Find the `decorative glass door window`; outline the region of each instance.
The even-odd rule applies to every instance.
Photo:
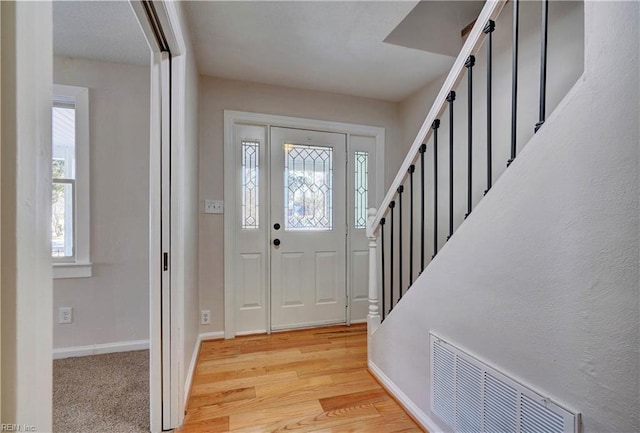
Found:
[[[333,147],[327,147],[285,143],[284,148],[285,157],[284,172],[284,200],[285,230],[333,230]]]
[[[52,175],[53,179],[52,194],[52,232],[51,255],[56,259],[64,261],[73,260],[75,243],[75,193],[76,171],[76,142],[75,102],[73,98],[63,97],[55,97],[52,114]]]
[[[366,226],[368,214],[368,152],[364,151],[356,151],[354,155],[355,165],[354,169],[355,177],[355,192],[354,196],[355,208],[355,216],[354,227],[357,229],[364,229]]]
[[[243,140],[241,153],[242,175],[242,229],[259,229],[259,142]]]

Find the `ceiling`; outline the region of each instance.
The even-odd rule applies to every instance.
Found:
[[[150,63],[150,50],[138,22],[128,1],[71,1],[53,0],[53,48],[56,55],[120,63],[145,65]]]
[[[374,98],[399,102],[427,83],[448,71],[462,44],[459,31],[476,16],[483,3],[478,1],[187,1],[185,5],[200,74],[225,78]],[[149,50],[128,1],[71,1],[55,0],[53,4],[54,18],[54,53],[58,55],[122,63],[149,64]]]

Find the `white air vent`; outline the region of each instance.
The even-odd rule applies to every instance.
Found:
[[[430,333],[431,369],[431,410],[455,432],[470,433],[580,433],[580,414],[570,412],[530,389],[511,379],[434,335]]]

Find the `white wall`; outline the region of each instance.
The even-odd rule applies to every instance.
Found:
[[[0,417],[3,423],[22,423],[33,426],[40,432],[51,431],[52,404],[51,323],[52,283],[51,259],[49,255],[51,194],[51,152],[52,12],[50,3],[14,2],[1,2],[2,15],[1,67],[2,83],[2,129],[1,144],[2,176],[1,180],[2,248],[0,256],[2,263],[2,310],[1,314],[2,330],[1,358],[2,396]]]
[[[434,331],[501,370],[582,414],[585,432],[640,432],[639,405],[640,368],[639,351],[639,189],[638,185],[639,117],[639,4],[634,2],[585,2],[585,73],[514,162],[417,281],[404,300],[373,335],[372,362],[422,411],[423,419],[433,421],[432,431],[445,430],[429,409],[428,331]]]
[[[199,329],[199,264],[198,260],[199,246],[199,176],[198,123],[199,77],[183,5],[178,1],[175,5],[185,45],[185,52],[181,54],[181,64],[184,69],[184,100],[178,102],[183,118],[179,120],[184,126],[184,137],[179,137],[177,143],[179,156],[178,160],[173,162],[178,171],[180,193],[176,198],[179,203],[179,226],[182,256],[176,259],[181,260],[182,274],[181,279],[178,283],[183,291],[182,310],[183,308],[182,345],[183,351],[180,371],[181,397],[183,402],[188,395],[191,376],[196,360]],[[182,410],[180,417],[184,416]]]
[[[408,151],[411,146],[431,107],[446,78],[446,74],[426,84],[411,95],[399,103],[399,113],[401,124],[401,129],[402,141]]]
[[[200,77],[200,204],[205,199],[222,199],[224,191],[223,161],[223,109],[236,110],[378,126],[386,127],[386,185],[390,184],[404,154],[399,148],[400,134],[397,112],[397,104],[388,102],[323,92],[310,91],[209,77]],[[200,326],[201,332],[223,331],[223,293],[224,271],[223,252],[223,217],[219,215],[200,214],[200,308],[211,310],[212,324]]]
[[[91,242],[91,259],[93,263],[93,274],[92,278],[55,279],[53,308],[54,348],[60,348],[149,339],[148,235],[149,231],[149,67],[58,57],[54,57],[54,83],[88,87],[90,112]],[[72,324],[57,324],[57,310],[64,306],[73,307],[74,318]]]

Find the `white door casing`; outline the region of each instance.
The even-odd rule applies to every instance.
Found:
[[[284,128],[308,130],[303,132],[335,133],[342,137],[341,168],[347,167],[346,175],[341,181],[340,202],[344,209],[340,218],[342,226],[342,249],[343,263],[340,278],[346,286],[347,307],[345,316],[344,301],[340,320],[325,320],[324,323],[362,322],[366,320],[368,272],[366,262],[367,242],[363,228],[355,228],[356,214],[354,205],[355,193],[355,151],[366,152],[368,176],[367,206],[371,207],[382,201],[384,165],[384,128],[344,123],[225,110],[224,114],[225,134],[225,228],[224,251],[225,268],[224,309],[225,338],[248,334],[269,332],[281,328],[272,318],[270,305],[276,305],[273,298],[280,295],[271,292],[273,260],[279,260],[273,255],[274,223],[271,219],[272,210],[276,208],[271,192],[270,184],[278,171],[270,167],[272,146],[270,130]],[[254,196],[244,196],[243,182],[252,177],[258,184]],[[280,237],[282,247],[289,246],[292,241]],[[248,211],[246,207],[248,203],[254,203],[254,211]],[[328,261],[328,255],[319,254],[321,260]],[[284,233],[284,223],[280,222],[280,234]],[[337,250],[323,249],[319,253]],[[284,184],[277,190],[284,191]],[[258,151],[254,152],[253,146],[257,146]],[[252,219],[255,213],[258,221]],[[345,139],[347,150],[344,154]],[[295,326],[303,326],[302,321]]]
[[[185,101],[185,60],[186,48],[177,7],[171,2],[143,2],[130,0],[130,4],[151,51],[150,148],[150,174],[149,203],[150,210],[149,253],[150,339],[150,430],[154,433],[177,427],[181,424],[184,414],[185,387],[181,380],[184,331],[184,311],[183,306],[184,288],[180,281],[184,271],[184,231],[181,227],[180,214],[185,205],[179,200],[185,174],[182,163],[183,146],[170,146],[171,140],[180,141],[185,135],[184,111]],[[164,270],[164,252],[168,253],[168,267]],[[161,46],[159,35],[164,37],[167,48]],[[153,7],[155,13],[149,14],[147,8]]]
[[[346,134],[272,127],[270,144],[271,150],[270,172],[271,212],[271,329],[276,330],[346,322],[347,295],[346,290]]]

